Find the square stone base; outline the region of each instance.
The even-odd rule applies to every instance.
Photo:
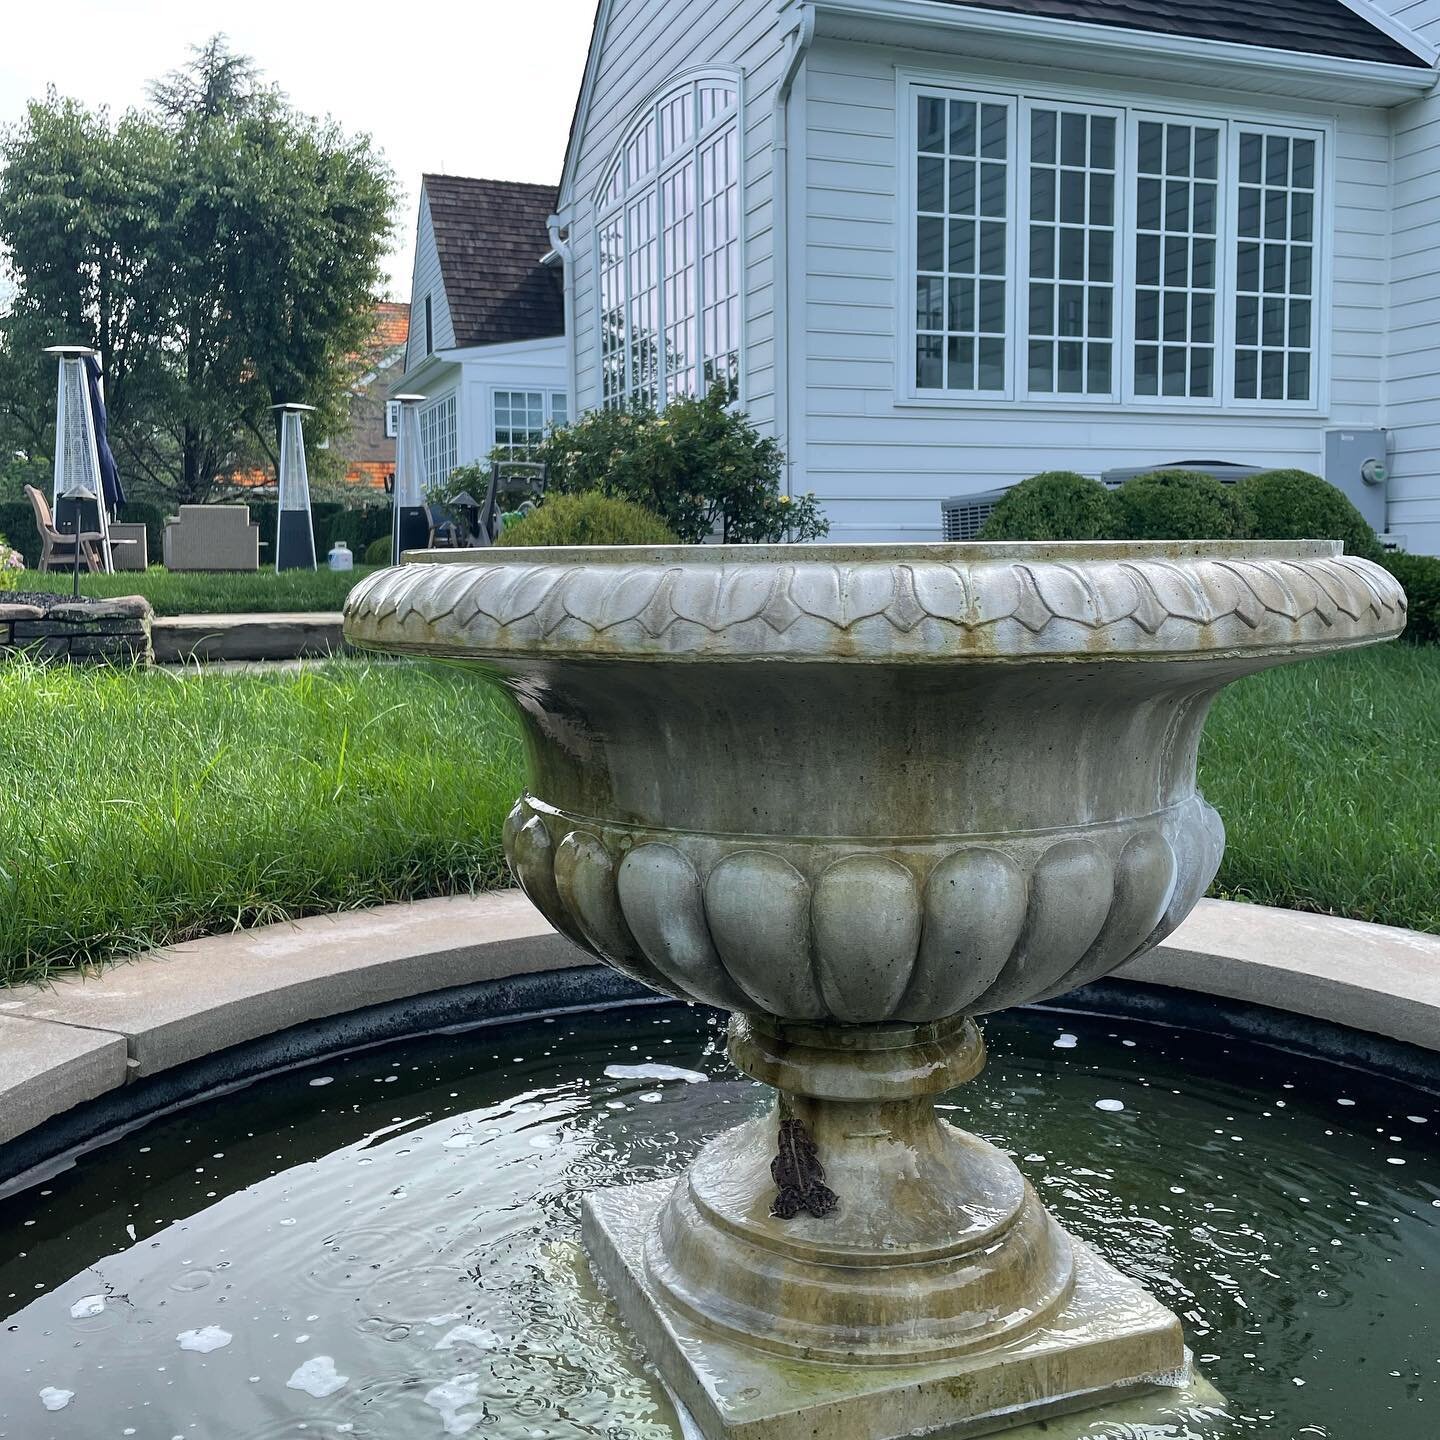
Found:
[[[1020,1341],[943,1362],[907,1367],[841,1366],[791,1360],[731,1342],[660,1305],[644,1277],[643,1244],[676,1181],[667,1179],[593,1194],[584,1201],[583,1236],[593,1266],[632,1332],[708,1440],[899,1440],[913,1436],[969,1437],[994,1434],[1052,1416],[1181,1386],[1190,1377],[1169,1371],[1180,1349],[1178,1320],[1138,1286],[1076,1240],[1076,1286],[1068,1305],[1052,1322]]]

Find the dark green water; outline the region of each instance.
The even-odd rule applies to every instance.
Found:
[[[589,1280],[578,1245],[578,1199],[590,1188],[675,1174],[707,1136],[740,1120],[765,1098],[727,1065],[720,1030],[697,1012],[676,1006],[427,1038],[288,1073],[152,1122],[39,1187],[0,1202],[0,1438],[134,1437],[138,1440],[398,1440],[468,1434],[480,1440],[673,1440],[675,1414]],[[1434,1096],[1262,1048],[1118,1021],[1009,1015],[988,1022],[991,1060],[982,1078],[948,1097],[953,1120],[1009,1148],[1060,1220],[1180,1313],[1205,1374],[1230,1398],[1229,1412],[1140,1430],[1095,1421],[1086,1434],[1126,1440],[1267,1436],[1330,1440],[1433,1440],[1440,1432],[1440,1105]],[[605,1065],[653,1062],[705,1072],[710,1082],[605,1079]]]

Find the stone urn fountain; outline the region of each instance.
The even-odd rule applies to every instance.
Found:
[[[465,660],[509,695],[525,727],[531,785],[506,822],[506,854],[528,897],[574,943],[646,986],[732,1012],[729,1051],[739,1069],[776,1089],[772,1111],[712,1140],[682,1176],[590,1195],[583,1233],[592,1264],[650,1357],[710,1440],[884,1440],[922,1434],[977,1435],[1183,1381],[1188,1360],[1178,1319],[1057,1225],[1008,1155],[938,1117],[932,1097],[977,1075],[985,1059],[977,1016],[1059,994],[1107,975],[1172,932],[1207,889],[1223,853],[1223,824],[1196,790],[1196,752],[1209,703],[1228,682],[1271,666],[1390,638],[1404,627],[1404,595],[1389,574],[1327,542],[490,550],[376,573],[350,595],[345,632],[360,647]]]

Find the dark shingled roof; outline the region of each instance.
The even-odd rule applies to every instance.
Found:
[[[1057,19],[1073,20],[1191,38],[1206,39],[1366,61],[1425,67],[1427,62],[1337,0],[943,0],[951,4]]]
[[[561,268],[541,266],[540,260],[551,248],[546,221],[555,211],[558,191],[552,186],[428,174],[421,178],[428,199],[441,272],[458,348],[557,336],[565,333]]]

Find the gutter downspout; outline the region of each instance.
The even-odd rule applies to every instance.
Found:
[[[568,238],[568,226],[562,239],[560,216],[552,215],[547,218],[547,229],[552,248],[560,256],[563,268],[562,282],[565,334],[567,409],[570,424],[579,419],[576,399],[575,328],[575,271],[573,263],[573,251]]]
[[[788,52],[784,72],[776,94],[773,111],[772,165],[774,346],[774,404],[776,439],[786,454],[786,493],[793,495],[792,464],[789,454],[791,426],[789,239],[789,103],[793,86],[815,37],[815,16],[813,4],[801,4],[798,23],[788,36]]]

